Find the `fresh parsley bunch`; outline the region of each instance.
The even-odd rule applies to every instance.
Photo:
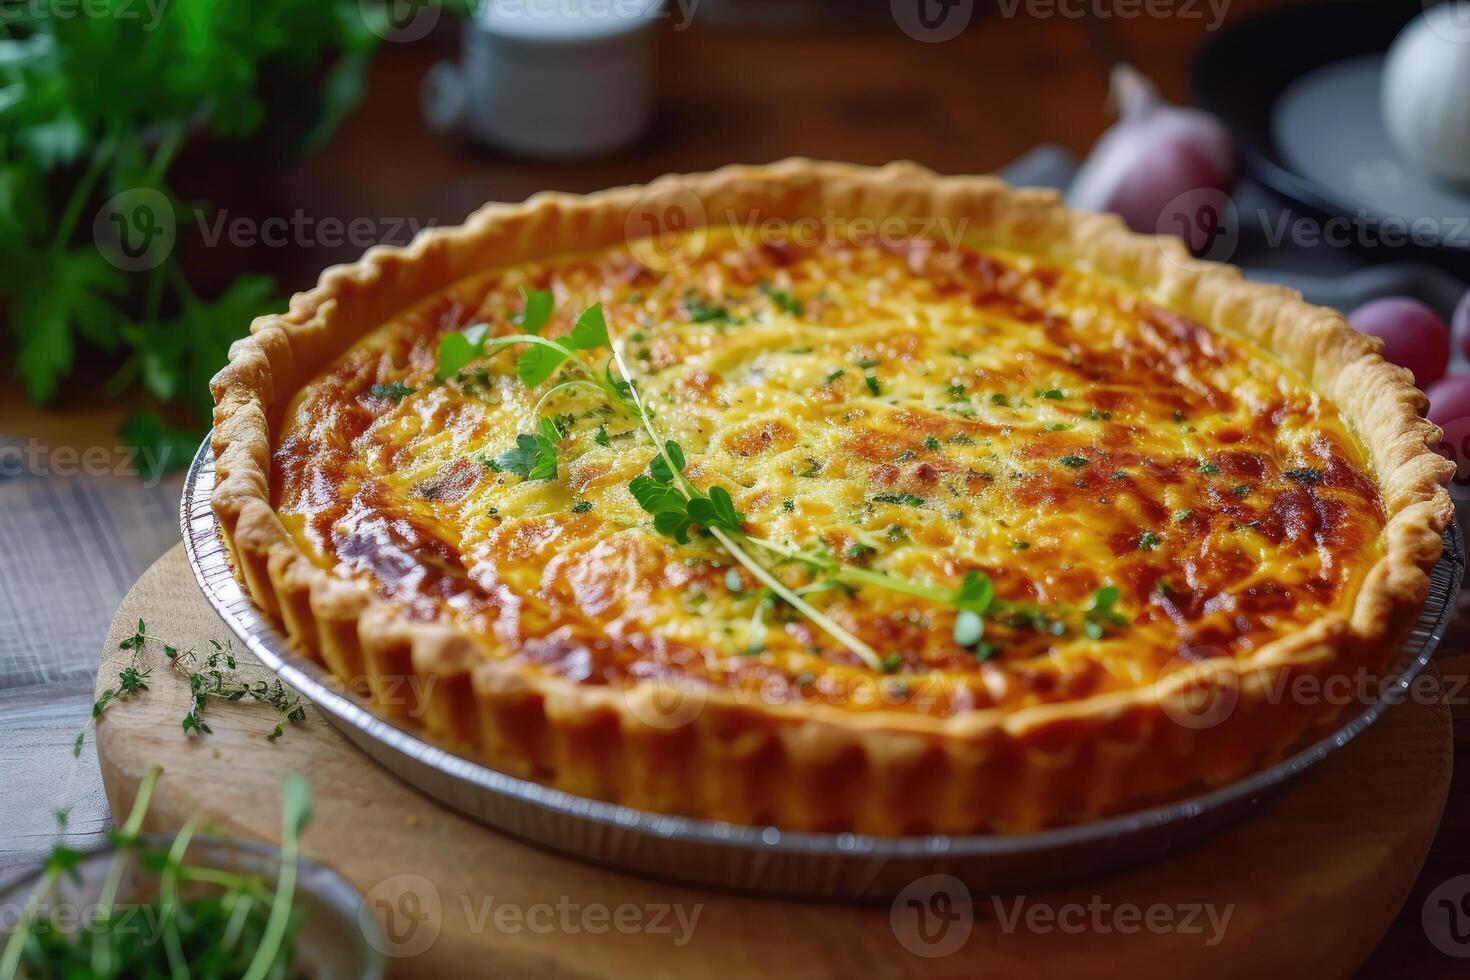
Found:
[[[139,383],[161,404],[185,403],[203,426],[210,414],[208,379],[223,364],[230,342],[277,302],[274,284],[267,276],[243,275],[216,297],[198,297],[181,272],[174,247],[142,264],[121,258],[94,228],[95,219],[131,251],[151,245],[166,228],[186,234],[195,206],[179,201],[168,186],[168,171],[186,141],[201,137],[223,140],[270,139],[273,156],[284,156],[320,145],[359,98],[366,66],[384,29],[358,0],[171,0],[163,5],[126,0],[94,0],[66,11],[47,4],[16,5],[0,19],[0,298],[15,348],[15,374],[32,402],[46,404],[65,386],[82,348],[109,352],[122,363],[107,387],[109,394]],[[182,449],[190,441],[149,412],[125,424],[125,439]],[[170,453],[176,464],[188,454]]]

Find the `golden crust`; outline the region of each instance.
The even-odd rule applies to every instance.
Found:
[[[657,811],[801,829],[851,829],[874,833],[1016,831],[1113,812],[1199,783],[1221,783],[1249,771],[1337,712],[1333,705],[1279,697],[1283,680],[1380,665],[1422,606],[1452,504],[1441,485],[1454,468],[1430,450],[1440,433],[1419,416],[1426,404],[1407,371],[1384,362],[1378,342],[1353,331],[1341,317],[1283,288],[1247,283],[1233,267],[1195,260],[1178,240],[1134,235],[1114,216],[1070,213],[1052,192],[1013,189],[992,177],[942,177],[908,162],[876,168],[792,159],[766,167],[733,167],[580,197],[543,193],[520,205],[489,205],[459,227],[427,231],[406,249],[374,248],[360,262],[327,270],[316,289],[294,296],[287,314],[259,318],[213,383],[217,482],[213,505],[240,576],[257,602],[308,653],[391,712],[416,717],[434,735],[507,771],[578,793]],[[944,719],[877,711],[856,716],[824,705],[751,703],[728,691],[645,681],[626,691],[577,685],[476,655],[473,641],[447,626],[411,623],[361,586],[336,578],[305,556],[271,507],[269,480],[274,425],[289,397],[354,342],[394,313],[484,268],[624,242],[672,206],[694,226],[759,219],[850,218],[963,223],[967,237],[1085,268],[1127,282],[1167,308],[1270,350],[1337,406],[1367,448],[1385,506],[1384,556],[1368,573],[1346,620],[1329,617],[1238,660],[1203,662],[1137,690],[1011,712],[976,710]],[[1201,691],[1230,710],[1199,723]]]

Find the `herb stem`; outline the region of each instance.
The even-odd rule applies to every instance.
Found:
[[[192,839],[199,820],[197,816],[188,821],[181,829],[170,847],[164,867],[160,875],[160,923],[166,955],[173,980],[187,980],[189,973],[188,963],[184,954],[176,920],[179,914],[178,885],[183,858]]]
[[[103,139],[94,151],[86,169],[68,200],[58,224],[52,246],[55,251],[63,250],[73,233],[81,212],[95,185],[110,161],[114,141],[110,136]]]
[[[742,532],[728,533],[721,528],[709,527],[708,531],[730,555],[759,581],[813,623],[855,654],[874,670],[882,670],[882,658],[865,642],[808,603],[756,561],[737,542],[734,536],[747,540]],[[676,486],[686,498],[691,498],[697,491],[672,458],[665,443],[653,427],[651,419],[618,345],[614,343],[611,348],[615,362],[629,389],[641,423],[675,479]]]
[[[100,924],[110,919],[128,856],[132,850],[158,780],[163,770],[161,766],[154,765],[147,770],[140,783],[133,807],[127,819],[116,835],[115,853],[100,893],[94,922]],[[109,976],[112,971],[111,956],[113,951],[110,944],[100,942],[92,948],[92,971],[99,976]]]
[[[821,555],[786,547],[765,539],[746,536],[745,541],[788,559],[800,562],[828,573],[839,581],[851,584],[866,584],[944,604],[951,604],[953,597],[951,590],[920,584],[907,579],[881,572],[850,566]]]

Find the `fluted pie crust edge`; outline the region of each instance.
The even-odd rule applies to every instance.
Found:
[[[1224,783],[1261,766],[1341,712],[1330,700],[1281,697],[1284,680],[1382,669],[1423,604],[1453,506],[1442,486],[1454,467],[1431,450],[1440,431],[1420,417],[1426,402],[1407,371],[1381,359],[1381,343],[1353,331],[1337,312],[1308,305],[1292,290],[1246,282],[1234,267],[1193,259],[1178,239],[1133,235],[1116,217],[1067,211],[1053,192],[1014,189],[993,177],[944,177],[907,162],[876,168],[795,159],[768,166],[736,166],[588,195],[539,194],[521,205],[486,205],[459,227],[428,230],[406,248],[373,248],[357,263],[326,270],[316,288],[294,296],[287,313],[258,318],[214,381],[215,513],[239,575],[254,600],[303,652],[376,701],[380,711],[416,719],[431,737],[495,768],[570,792],[653,811],[802,830],[852,830],[877,834],[1017,832],[1114,813],[1194,787]],[[715,224],[729,213],[790,220],[836,214],[848,218],[964,221],[968,237],[1109,275],[1213,329],[1248,339],[1299,371],[1352,425],[1369,454],[1386,509],[1385,554],[1367,574],[1349,615],[1322,618],[1239,659],[1205,662],[1135,690],[1014,711],[976,710],[944,719],[885,711],[846,712],[821,704],[766,704],[725,691],[642,682],[628,690],[580,685],[483,654],[477,641],[448,624],[411,622],[364,587],[316,566],[301,550],[272,508],[269,484],[274,427],[290,397],[359,338],[405,308],[480,270],[625,242],[630,214],[694,199]],[[1216,724],[1192,724],[1203,692],[1230,707]]]

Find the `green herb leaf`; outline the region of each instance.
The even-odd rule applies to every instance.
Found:
[[[574,350],[591,350],[610,346],[610,340],[601,303],[595,303],[580,315],[571,333],[569,346]]]
[[[802,304],[791,295],[788,291],[777,288],[768,283],[763,283],[760,287],[761,291],[768,297],[783,311],[794,316],[800,316],[804,313]]]
[[[438,350],[438,368],[435,377],[442,382],[458,373],[463,367],[482,356],[484,352],[484,343],[490,327],[486,324],[475,324],[463,331],[446,333],[441,339]]]
[[[951,601],[958,608],[970,611],[978,615],[984,615],[990,609],[995,597],[993,584],[987,575],[977,570],[972,570],[966,573],[961,585],[954,595]]]
[[[529,480],[555,479],[558,475],[556,446],[559,436],[550,420],[543,419],[536,434],[519,434],[516,439],[516,447],[498,453],[491,462],[493,469],[511,473]]]
[[[372,397],[395,401],[399,401],[416,391],[416,389],[400,382],[392,382],[384,384],[373,384],[369,390]]]
[[[527,334],[538,335],[549,319],[553,309],[553,296],[550,290],[534,290],[522,285],[519,290],[524,306],[523,311],[519,319],[519,325]]]

